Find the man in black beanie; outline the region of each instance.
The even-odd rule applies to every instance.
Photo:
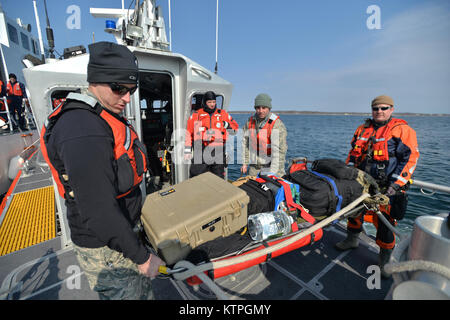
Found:
[[[42,150],[44,156],[52,169],[52,173],[60,193],[66,199],[67,213],[73,243],[78,260],[88,279],[91,289],[98,292],[100,299],[153,299],[150,279],[158,275],[158,268],[165,263],[151,252],[141,240],[139,233],[141,229],[139,221],[142,203],[142,196],[139,186],[147,169],[146,151],[130,123],[121,114],[137,88],[138,78],[138,68],[135,56],[127,47],[107,42],[101,42],[89,45],[90,57],[87,72],[88,90],[84,94],[69,93],[64,104],[53,111],[41,132]]]

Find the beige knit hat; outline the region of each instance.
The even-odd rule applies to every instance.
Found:
[[[381,95],[372,100],[372,102],[371,106],[375,106],[379,104],[387,104],[393,106],[394,106],[394,102],[392,98],[386,95]]]

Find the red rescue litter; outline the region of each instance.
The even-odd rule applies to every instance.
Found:
[[[313,233],[302,238],[287,246],[266,255],[240,263],[216,269],[205,272],[210,278],[214,280],[243,270],[249,268],[267,261],[278,256],[280,256],[293,250],[303,247],[321,239],[323,235],[322,229],[318,229]],[[216,260],[213,262],[221,261],[247,255],[248,254],[267,248],[287,240],[296,235],[297,234],[293,234],[282,239],[275,239],[271,241],[268,241],[256,248],[239,255]],[[198,285],[203,282],[197,276],[194,276],[186,279],[186,281],[189,285]]]

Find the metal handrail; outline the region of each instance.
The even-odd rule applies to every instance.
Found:
[[[438,191],[450,194],[450,187],[432,183],[427,182],[419,180],[414,179],[412,182],[411,186],[417,187],[421,189],[422,193],[429,195],[435,194],[433,193],[437,191]],[[423,189],[434,191],[430,194],[428,194],[423,191]]]

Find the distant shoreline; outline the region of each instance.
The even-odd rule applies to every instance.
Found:
[[[278,114],[312,115],[339,115],[362,116],[366,116],[370,117],[372,113],[356,112],[330,112],[308,111],[300,111],[278,110],[274,110],[275,113]],[[395,116],[432,116],[449,117],[450,114],[424,113],[395,113]],[[251,114],[255,111],[237,111],[229,110],[228,112],[232,114]]]

